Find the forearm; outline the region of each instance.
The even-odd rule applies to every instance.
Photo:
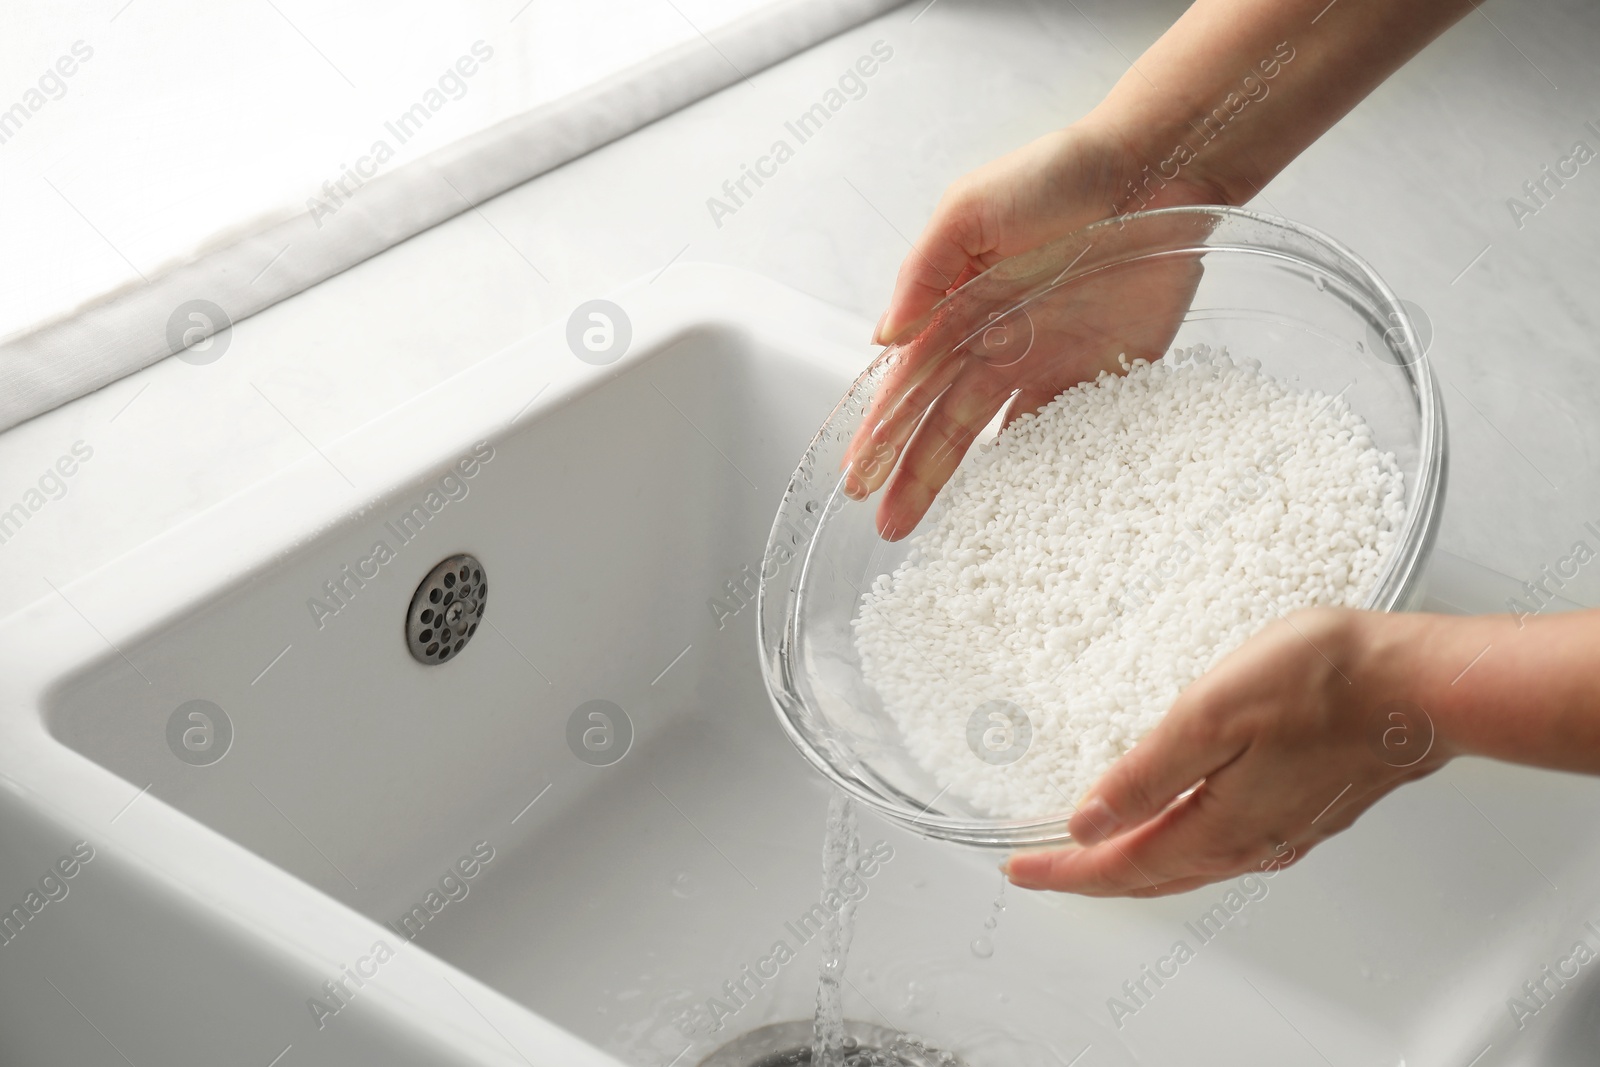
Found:
[[[1600,611],[1583,611],[1517,619],[1509,615],[1458,617],[1431,615],[1389,615],[1376,629],[1368,657],[1381,683],[1368,689],[1377,698],[1390,691],[1395,699],[1411,701],[1426,712],[1435,732],[1434,744],[1446,755],[1477,755],[1554,769],[1600,774],[1600,655]]]
[[[1126,185],[1115,208],[1118,214],[1183,198],[1166,186],[1181,176],[1185,185],[1207,185],[1223,203],[1243,204],[1302,151],[1415,54],[1473,8],[1470,0],[1338,0],[1329,7],[1326,0],[1198,0],[1134,65],[1085,121],[1116,132],[1147,168]]]

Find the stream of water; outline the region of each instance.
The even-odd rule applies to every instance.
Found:
[[[813,1028],[812,1067],[845,1067],[845,1033],[841,987],[854,925],[856,902],[847,898],[840,909],[824,928],[820,941],[821,958],[816,1011]],[[842,792],[836,792],[830,801],[823,852],[823,894],[838,890],[844,873],[855,869],[860,851],[856,812],[853,801]]]

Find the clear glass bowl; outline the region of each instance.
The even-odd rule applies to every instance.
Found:
[[[908,539],[885,540],[877,525],[881,491],[859,502],[844,492],[846,449],[869,411],[878,427],[893,419],[916,421],[957,371],[1036,406],[1118,357],[1185,359],[1199,347],[1259,361],[1263,373],[1301,389],[1342,395],[1372,429],[1375,447],[1393,453],[1406,481],[1406,520],[1365,606],[1378,611],[1416,607],[1423,565],[1435,537],[1445,483],[1446,450],[1443,405],[1413,316],[1371,268],[1338,243],[1301,225],[1239,209],[1198,207],[1161,210],[1100,222],[1039,250],[1002,262],[947,297],[902,347],[887,348],[855,383],[814,438],[786,490],[764,557],[758,610],[760,646],[767,688],[785,730],[806,758],[838,786],[890,819],[925,835],[980,846],[1009,848],[1065,842],[1070,803],[1049,818],[993,818],[947,789],[913,759],[875,690],[864,680],[851,625],[864,591],[908,556]],[[957,438],[948,450],[952,463],[968,442]],[[897,463],[896,447],[885,448],[884,463]],[[1001,421],[997,415],[983,432],[991,439]],[[910,366],[918,368],[912,388],[903,385]]]

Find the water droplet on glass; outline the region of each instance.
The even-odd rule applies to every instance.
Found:
[[[1318,291],[1326,291],[1326,279],[1320,275],[1315,275],[1314,280],[1315,286]]]
[[[972,941],[970,947],[973,955],[981,959],[987,959],[992,957],[994,953],[994,946],[991,939],[986,936]]]
[[[809,500],[804,506],[805,511],[815,514],[820,508],[820,502],[813,500]]]
[[[670,884],[673,895],[682,899],[686,899],[694,894],[695,888],[691,876],[685,871],[679,871],[673,875]]]

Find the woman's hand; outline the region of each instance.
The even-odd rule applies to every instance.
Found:
[[[1001,260],[1036,249],[1096,221],[1137,208],[1225,202],[1222,188],[1207,181],[1200,167],[1144,194],[1147,204],[1133,197],[1133,184],[1149,162],[1111,122],[1091,116],[1073,126],[1046,135],[959,178],[946,191],[900,269],[889,305],[874,331],[873,343],[887,345],[907,340],[944,296]]]
[[[1324,839],[1345,829],[1387,792],[1441,768],[1456,753],[1423,708],[1407,699],[1429,645],[1429,627],[1449,625],[1439,617],[1394,615],[1339,609],[1311,609],[1271,624],[1184,691],[1160,724],[1103,776],[1080,805],[1068,828],[1079,845],[1012,856],[1007,866],[1008,877],[1020,887],[1061,890],[1095,896],[1155,896],[1181,892],[1245,873],[1288,866]],[[1448,643],[1451,670],[1462,653]]]
[[[951,186],[900,272],[892,300],[877,329],[878,340],[900,345],[844,460],[846,493],[861,500],[887,484],[877,523],[884,538],[898,539],[915,527],[981,430],[1008,404],[1006,421],[1039,408],[1067,389],[1104,371],[1118,373],[1120,357],[1159,359],[1186,311],[1201,272],[1192,258],[1108,271],[1070,282],[1017,310],[1017,305],[1081,260],[1083,269],[1114,256],[1119,230],[1072,243],[1061,239],[1138,202],[1129,191],[1144,165],[1135,151],[1105,125],[1088,119],[987,165]],[[1219,202],[1221,193],[1194,171],[1151,188],[1143,207]],[[1005,263],[932,313],[948,293],[1004,259]],[[1176,247],[1195,227],[1188,219],[1167,224]],[[1137,237],[1147,243],[1169,236],[1146,227]]]
[[[1005,259],[1026,255],[1100,220],[1131,211],[1194,204],[1242,204],[1411,55],[1473,8],[1470,0],[1342,0],[1339,18],[1321,19],[1321,0],[1196,0],[1091,113],[1067,129],[1047,135],[952,184],[904,264],[873,341],[902,346],[846,456],[846,492],[860,500],[888,483],[878,514],[878,531],[893,540],[913,529],[978,432],[1008,403],[1007,418],[1035,410],[1066,388],[1116,367],[1120,348],[1131,358],[1160,356],[1171,334],[1163,336],[1162,314],[1180,319],[1196,279],[1177,271],[1148,310],[1148,322],[1133,329],[1113,312],[1141,306],[1129,295],[1102,290],[1113,303],[1095,322],[1008,323],[1032,339],[1034,359],[1026,365],[951,357],[955,346],[974,336],[1004,337],[1010,330],[990,330],[983,315],[1007,308],[1003,283],[926,329],[935,306],[955,288]]]

